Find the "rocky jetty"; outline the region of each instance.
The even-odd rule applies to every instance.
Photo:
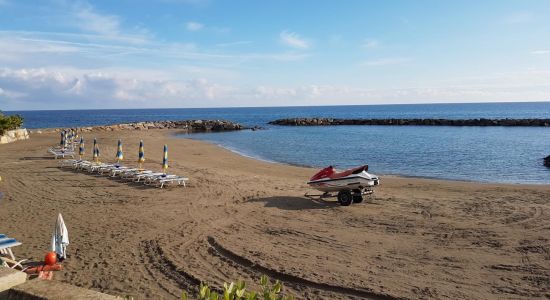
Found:
[[[135,130],[171,129],[177,129],[189,132],[206,132],[211,131],[215,132],[240,130],[247,129],[254,129],[252,128],[248,128],[234,122],[222,120],[182,120],[180,121],[162,121],[140,122],[118,124],[98,126],[94,126],[73,128],[80,132],[103,131]],[[57,128],[53,129],[49,129],[37,130],[32,133],[35,133],[52,131],[59,132],[67,128]]]
[[[544,158],[544,166],[549,167],[550,169],[550,155]]]
[[[550,126],[550,119],[463,119],[344,119],[322,118],[289,118],[285,119],[279,119],[268,123],[273,125],[294,126],[323,126],[346,125],[382,125],[411,126],[530,126],[535,127],[546,126]]]

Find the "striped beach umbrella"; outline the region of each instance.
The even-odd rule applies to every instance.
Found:
[[[68,146],[68,133],[65,133],[63,136],[62,146],[63,148],[67,148]]]
[[[65,132],[63,129],[60,134],[61,139],[60,140],[60,146],[63,146],[64,144],[65,136]]]
[[[96,151],[95,149],[96,155],[96,162],[99,162],[100,153],[99,146],[97,143],[96,147]]]
[[[80,161],[81,159],[82,161],[82,157],[85,153],[85,146],[83,137],[80,137],[79,150]]]
[[[93,151],[93,157],[94,161],[98,162],[99,153],[99,149],[98,147],[96,138],[94,138]]]
[[[166,171],[168,167],[168,149],[167,145],[164,145],[163,157],[163,161],[162,166],[164,172],[166,175]]]
[[[121,140],[118,140],[118,143],[116,157],[118,163],[123,160],[123,155],[122,144]]]
[[[145,162],[144,153],[144,147],[142,139],[140,142],[138,156],[138,162],[140,170],[142,168],[142,164]]]

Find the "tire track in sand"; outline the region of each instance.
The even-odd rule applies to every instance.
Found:
[[[237,254],[225,248],[220,244],[210,235],[207,239],[210,246],[213,251],[211,253],[227,259],[243,267],[256,273],[264,274],[270,277],[281,281],[287,283],[300,286],[304,286],[315,289],[341,294],[369,299],[392,300],[400,298],[385,294],[376,292],[372,290],[351,288],[323,283],[316,282],[289,274],[280,272],[257,264],[244,257]]]

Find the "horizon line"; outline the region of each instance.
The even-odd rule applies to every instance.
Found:
[[[212,109],[253,108],[296,108],[319,107],[340,107],[347,106],[345,107],[362,106],[385,106],[412,105],[439,105],[462,104],[495,104],[526,103],[550,103],[550,98],[549,100],[533,101],[506,101],[486,102],[488,101],[480,102],[442,102],[398,103],[392,103],[384,104],[380,103],[366,104],[343,104],[339,105],[335,104],[319,105],[301,105],[279,106],[244,106],[212,107],[168,107],[164,108],[160,107],[154,108],[151,107],[147,108],[90,108],[68,109],[41,109],[19,110],[0,110],[0,112],[19,112],[42,111],[66,111],[105,110],[147,110],[145,109],[154,110],[177,109]]]

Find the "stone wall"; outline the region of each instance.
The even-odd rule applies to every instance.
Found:
[[[17,130],[12,130],[5,132],[5,134],[1,136],[0,137],[0,144],[5,144],[13,142],[20,140],[24,140],[29,139],[29,132],[25,129],[15,129]]]

